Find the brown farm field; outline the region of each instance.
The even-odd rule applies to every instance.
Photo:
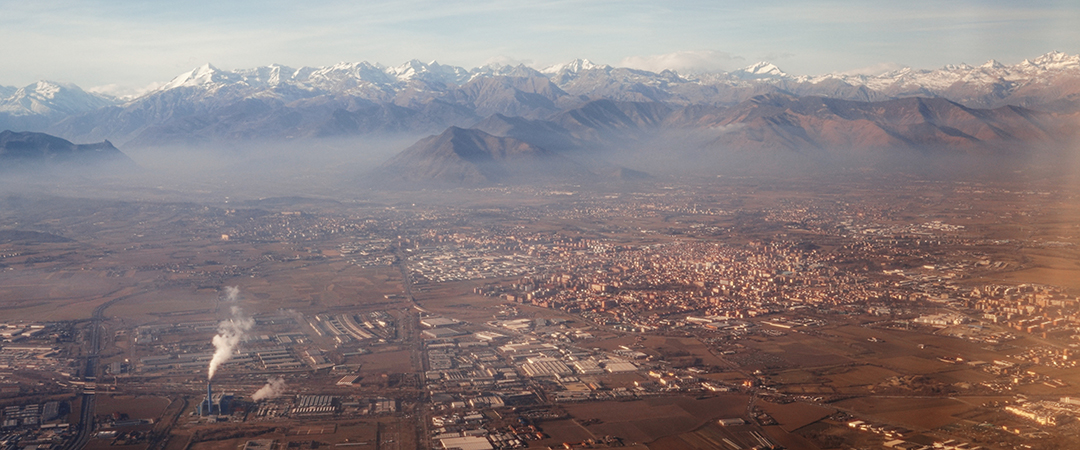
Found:
[[[721,426],[714,422],[709,422],[693,431],[665,437],[649,444],[649,448],[653,450],[681,450],[685,449],[700,450],[710,450],[717,449],[730,450],[760,447],[764,447],[761,439],[766,439],[773,444],[778,444],[784,448],[795,450],[816,450],[820,448],[801,436],[787,432],[776,426],[759,427],[751,425],[731,426]]]
[[[978,407],[965,402],[949,398],[905,397],[862,397],[833,403],[837,407],[857,413],[860,418],[865,418],[880,423],[885,423],[903,426],[919,431],[931,430],[954,423],[961,419],[955,417]]]
[[[391,418],[378,419],[325,422],[312,422],[284,427],[267,428],[263,427],[240,427],[229,433],[223,433],[209,429],[198,432],[190,448],[221,450],[233,450],[242,446],[248,439],[274,439],[283,447],[288,448],[311,446],[315,443],[333,446],[344,443],[348,448],[367,449],[393,448],[398,449],[410,449],[416,446],[414,429],[409,423]],[[381,436],[382,445],[378,442]]]
[[[110,415],[116,413],[122,414],[132,419],[159,419],[172,400],[165,397],[118,395],[99,395],[96,400],[95,409],[96,414],[103,415]]]
[[[589,432],[597,436],[611,435],[622,437],[627,444],[653,442],[663,437],[690,431],[710,421],[722,418],[737,417],[745,413],[748,397],[744,395],[732,394],[699,399],[677,396],[618,402],[596,402],[565,405],[565,409],[576,421],[596,419],[600,422],[586,427]],[[561,439],[552,434],[553,439]]]

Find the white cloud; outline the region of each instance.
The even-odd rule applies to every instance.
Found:
[[[642,56],[633,56],[622,59],[618,66],[658,72],[668,69],[683,73],[732,71],[745,63],[745,59],[725,52],[706,50],[698,51],[680,51],[666,54]]]

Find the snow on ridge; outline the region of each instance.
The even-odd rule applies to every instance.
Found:
[[[1055,51],[1012,65],[1006,65],[994,60],[975,66],[964,63],[954,64],[931,70],[906,67],[875,75],[844,73],[792,76],[766,60],[731,72],[697,72],[682,76],[674,72],[666,74],[598,64],[584,58],[537,69],[522,65],[513,66],[494,63],[470,69],[433,62],[427,63],[414,59],[395,66],[366,62],[342,62],[328,66],[295,68],[278,64],[247,69],[221,70],[209,63],[193,68],[143,96],[182,87],[200,88],[207,97],[226,87],[229,95],[273,95],[283,99],[325,94],[366,95],[377,92],[387,95],[407,89],[440,89],[439,85],[460,86],[478,78],[500,76],[545,76],[561,87],[576,83],[600,83],[605,77],[622,84],[637,84],[665,89],[673,81],[709,86],[751,86],[761,83],[811,86],[824,82],[839,82],[887,93],[907,95],[920,92],[941,95],[944,91],[957,88],[983,90],[994,87],[1012,89],[1037,79],[1044,81],[1061,73],[1080,75],[1080,56]],[[62,83],[41,82],[33,91],[42,104],[61,93]],[[26,102],[24,106],[14,107],[10,91],[1,91],[0,102],[8,110],[44,109]],[[97,100],[79,100],[87,105],[100,103],[104,97],[96,94]],[[579,76],[589,71],[596,80],[584,81]],[[72,84],[68,89],[91,96]],[[422,87],[416,82],[435,83],[430,87]],[[19,95],[27,97],[27,88],[22,88]],[[70,108],[81,109],[76,103]]]
[[[376,87],[381,90],[396,91],[415,81],[420,81],[451,85],[462,85],[474,79],[489,76],[505,76],[515,73],[540,73],[561,85],[574,81],[581,72],[600,69],[615,77],[616,68],[583,59],[552,65],[539,70],[505,65],[489,64],[471,69],[414,59],[393,67],[365,62],[343,62],[330,66],[294,69],[278,65],[246,70],[222,71],[207,63],[177,77],[158,90],[162,91],[182,86],[203,86],[209,88],[229,83],[244,83],[250,88],[273,87],[292,82],[303,89],[350,90],[361,86]],[[786,73],[774,64],[764,61],[727,73],[696,73],[681,80],[706,85],[739,85],[749,82],[788,82],[816,84],[832,80],[876,90],[935,91],[946,90],[957,83],[992,84],[1003,80],[1014,82],[1057,71],[1080,69],[1080,57],[1055,51],[1012,65],[1005,65],[992,59],[977,67],[964,63],[952,64],[933,70],[906,67],[876,75],[831,73],[821,75],[795,76]],[[645,71],[638,77],[665,76]]]
[[[1076,75],[1080,77],[1080,57],[1059,52],[1051,52],[1030,60],[1026,59],[1016,65],[1005,65],[992,59],[979,66],[974,66],[964,63],[947,65],[939,69],[931,70],[906,67],[872,76],[834,73],[816,76],[804,76],[791,78],[797,82],[816,84],[828,80],[838,80],[854,86],[862,86],[879,91],[892,91],[915,92],[923,90],[939,94],[951,88],[962,86],[969,88],[986,89],[1004,82],[1011,87],[1037,78],[1067,71],[1076,71]]]
[[[788,75],[776,66],[774,64],[764,61],[762,61],[732,72],[732,74],[742,74],[762,76],[783,77],[787,77]]]
[[[400,82],[406,83],[415,80],[419,80],[442,83],[461,84],[468,80],[470,76],[469,71],[460,67],[448,65],[441,65],[436,61],[426,64],[418,60],[414,59],[399,66],[386,69],[386,73],[395,78]]]
[[[256,86],[264,88],[272,88],[290,82],[290,75],[296,70],[285,66],[274,64],[271,65],[252,69],[239,69],[232,72],[241,76],[244,83],[250,86]]]
[[[596,64],[588,59],[579,59],[581,58],[565,63],[552,65],[540,70],[541,73],[551,75],[558,74],[562,72],[567,72],[575,74],[584,71],[596,69],[607,69],[612,68],[609,66]]]
[[[25,115],[44,115],[51,116],[65,114],[76,114],[85,112],[116,103],[112,99],[96,94],[86,92],[74,84],[42,80],[18,89],[6,99],[0,99],[0,112],[6,113],[18,116]]]
[[[183,74],[179,75],[169,82],[158,89],[158,91],[166,91],[181,87],[186,87],[207,86],[224,82],[232,81],[236,81],[234,75],[239,75],[233,71],[233,73],[221,71],[209,63],[207,63]]]

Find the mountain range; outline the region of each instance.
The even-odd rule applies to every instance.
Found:
[[[450,126],[471,126],[494,114],[535,119],[548,117],[598,99],[635,102],[654,102],[679,107],[691,105],[732,106],[761,94],[783,94],[858,101],[879,101],[909,97],[944,98],[973,109],[1019,106],[1042,111],[1071,113],[1080,109],[1080,57],[1053,52],[1011,66],[992,61],[979,66],[960,64],[933,70],[902,69],[875,75],[828,74],[817,76],[791,76],[769,63],[758,63],[733,72],[679,74],[672,71],[654,72],[595,64],[583,59],[538,70],[524,66],[489,65],[471,69],[414,60],[393,68],[361,61],[317,68],[276,66],[227,71],[206,64],[179,75],[159,88],[132,99],[123,100],[86,92],[75,85],[42,81],[22,88],[0,87],[0,129],[43,131],[72,140],[91,141],[106,139],[125,145],[155,145],[266,137],[272,139],[396,132],[436,133]]]
[[[488,65],[471,69],[414,60],[393,68],[366,62],[295,68],[280,65],[228,71],[206,64],[179,75],[161,87],[131,99],[116,99],[85,91],[74,85],[43,81],[22,88],[0,87],[0,129],[39,131],[80,142],[113,141],[127,147],[187,146],[234,142],[274,142],[331,137],[432,134],[390,164],[400,166],[409,154],[421,159],[418,147],[448,147],[461,161],[446,157],[413,161],[418,167],[452,160],[474,166],[455,169],[462,180],[500,180],[492,171],[509,160],[476,166],[475,156],[482,154],[549,161],[548,153],[586,160],[590,150],[637,143],[658,132],[695,134],[698,146],[736,151],[814,151],[826,149],[941,148],[965,152],[1027,144],[1051,145],[1072,139],[1080,114],[1080,56],[1052,52],[1011,66],[992,61],[978,66],[959,64],[932,70],[900,69],[876,75],[837,74],[793,77],[767,61],[729,72],[680,74],[673,71],[654,72],[596,64],[582,59],[537,70],[526,66]],[[403,173],[448,176],[452,171],[414,169]],[[574,172],[558,164],[560,173]]]

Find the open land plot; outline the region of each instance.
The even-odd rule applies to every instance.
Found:
[[[583,426],[574,419],[561,419],[563,420],[546,421],[542,423],[543,432],[549,437],[547,438],[530,443],[533,447],[544,448],[547,446],[560,446],[565,442],[576,443],[584,441],[588,439],[595,439],[598,437],[587,428]]]
[[[934,379],[946,384],[955,384],[960,383],[975,384],[986,381],[992,380],[996,378],[993,374],[986,372],[980,369],[965,365],[955,365],[953,370],[940,371],[929,375],[930,378]]]
[[[766,426],[762,427],[770,440],[779,444],[785,449],[796,450],[818,450],[820,447],[805,437],[795,432],[789,432],[784,426]]]
[[[473,288],[492,281],[491,279],[442,283],[431,285],[413,285],[413,293],[417,304],[429,313],[476,324],[492,321],[500,306],[509,304],[506,300],[495,297],[482,296],[472,293]],[[580,317],[554,309],[537,307],[529,304],[512,304],[523,314],[518,318],[541,318],[566,320],[570,322],[580,322]]]
[[[663,358],[676,364],[716,366],[724,365],[723,360],[713,354],[708,347],[697,338],[683,337],[656,337],[650,336],[641,343],[644,347],[656,351]]]
[[[565,405],[565,410],[577,420],[598,419],[599,422],[587,427],[590,432],[600,436],[609,435],[621,437],[628,444],[633,442],[644,443],[651,442],[666,436],[690,431],[711,420],[730,417],[738,417],[745,413],[748,397],[744,395],[733,394],[699,399],[684,397],[659,397],[647,399],[621,402],[596,402]]]
[[[97,438],[89,440],[84,448],[90,450],[102,450],[106,449],[113,450],[139,450],[147,448],[148,444],[141,444],[121,445],[115,444],[109,439],[98,439]]]
[[[1000,280],[1013,283],[1032,283],[1061,286],[1073,289],[1080,289],[1080,267],[1075,256],[1049,255],[1031,250],[1027,250],[1022,253],[1025,257],[1023,268],[1001,275]]]
[[[98,395],[95,402],[95,413],[99,415],[109,415],[115,413],[119,413],[133,419],[155,419],[159,418],[172,401],[168,398],[157,396],[106,395]]]
[[[94,308],[111,299],[131,292],[134,282],[108,277],[106,272],[90,270],[86,271],[75,268],[45,267],[35,264],[17,269],[0,270],[0,307],[4,312],[5,320],[57,321],[82,319],[90,316]]]
[[[141,292],[111,305],[108,310],[110,315],[123,318],[137,324],[188,322],[210,320],[219,320],[232,314],[219,302],[222,292],[218,289],[206,288],[193,290],[189,288],[167,288]],[[252,314],[259,313],[257,304],[239,304],[244,311]]]
[[[793,450],[815,450],[819,448],[808,440],[798,435],[789,433],[777,426],[763,427],[752,425],[744,425],[723,427],[714,422],[710,422],[692,431],[662,438],[649,444],[649,448],[653,450],[681,450],[685,449],[702,450],[738,450],[762,447],[759,437]]]
[[[690,449],[701,450],[712,449],[735,450],[751,448],[757,443],[743,442],[748,437],[746,433],[751,430],[756,430],[756,427],[747,426],[729,427],[723,427],[710,423],[692,431],[662,438],[650,444],[650,449],[656,450],[679,449]]]
[[[773,374],[772,378],[775,382],[785,386],[786,389],[797,385],[820,384],[825,384],[828,380],[819,374],[820,370],[812,370],[799,368],[781,371],[777,373]]]
[[[725,367],[721,367],[722,371],[705,374],[700,375],[702,379],[738,384],[746,380],[748,376],[738,371],[733,370],[729,370]]]
[[[837,388],[847,388],[868,386],[879,383],[883,380],[897,375],[897,373],[885,368],[867,365],[840,367],[828,370],[822,370],[820,376],[828,380],[825,384]]]
[[[316,264],[298,264],[294,262],[288,264],[299,266],[272,274],[264,279],[266,287],[257,291],[271,294],[271,298],[282,302],[282,307],[289,306],[303,311],[312,312],[343,307],[354,307],[375,302],[384,302],[383,294],[400,294],[400,283],[386,283],[384,278],[382,283],[376,284],[365,276],[367,271],[345,262],[320,261]]]
[[[930,430],[954,423],[959,420],[956,416],[978,407],[949,398],[931,397],[898,397],[874,396],[856,398],[844,400],[834,403],[836,407],[851,411],[859,417],[882,423],[904,426],[917,430]]]
[[[885,358],[868,358],[869,361],[873,361],[888,369],[896,371],[903,374],[923,374],[932,373],[943,370],[948,370],[950,365],[943,363],[935,358],[931,358],[921,355],[918,356],[910,355]]]
[[[232,430],[203,429],[190,447],[194,449],[217,450],[234,450],[250,439],[275,439],[281,448],[310,448],[314,442],[333,447],[343,443],[347,448],[368,449],[405,449],[418,448],[415,439],[415,430],[410,422],[392,418],[374,420],[297,423],[289,426],[271,428],[242,426]]]
[[[837,352],[828,350],[821,342],[816,342],[808,340],[810,342],[797,342],[784,344],[780,344],[779,347],[783,352],[783,358],[801,367],[810,367],[848,364],[855,361],[851,358],[837,354]]]
[[[631,346],[636,350],[642,351],[645,353],[649,353],[650,348],[647,348],[643,345],[635,345],[639,342],[636,336],[629,334],[613,334],[603,338],[596,339],[590,342],[591,346],[607,351],[613,351],[620,348],[622,346]]]
[[[635,386],[635,382],[647,381],[649,378],[644,374],[637,372],[629,372],[625,373],[618,373],[602,375],[597,377],[598,379],[602,380],[604,386],[612,388],[622,388],[633,389]]]
[[[876,329],[849,326],[833,330],[832,333],[850,346],[857,346],[865,350],[857,359],[865,362],[880,363],[892,369],[904,373],[908,370],[923,371],[942,366],[928,366],[929,363],[937,363],[936,358],[943,356],[962,356],[967,360],[979,360],[990,361],[1001,356],[999,352],[986,349],[984,344],[951,337],[933,334],[934,329],[929,328],[910,331],[886,329]],[[869,338],[878,338],[880,342],[868,342]],[[925,346],[920,350],[919,345]]]
[[[430,313],[436,315],[441,315],[461,321],[476,323],[481,323],[492,320],[494,314],[506,301],[500,298],[483,296],[472,293],[473,282],[457,282],[455,283],[442,283],[434,285],[413,285],[413,292],[414,298],[420,306]]]
[[[675,337],[625,334],[589,341],[587,345],[609,351],[614,351],[626,346],[638,351],[669,361],[676,365],[700,365],[726,367],[727,363],[722,359],[713,354],[709,347],[696,337]]]
[[[755,404],[764,410],[778,422],[780,427],[787,432],[791,432],[816,422],[836,412],[836,410],[828,407],[799,402],[793,402],[784,404],[767,402],[762,401]]]
[[[749,351],[739,351],[745,357],[747,353],[766,353],[777,361],[776,368],[785,366],[792,367],[809,367],[839,365],[854,363],[858,351],[843,346],[847,341],[830,336],[826,337],[815,334],[789,333],[782,336],[754,336],[748,339],[739,340]],[[728,359],[740,360],[741,356],[736,356]]]
[[[806,447],[823,449],[836,448],[842,448],[846,445],[855,448],[873,448],[880,443],[880,436],[850,428],[843,423],[837,423],[826,420],[822,420],[802,428],[797,432],[800,437],[812,443],[813,447]]]
[[[395,350],[393,351],[382,351],[364,355],[356,356],[357,360],[361,365],[361,374],[368,376],[373,376],[380,375],[384,373],[400,373],[409,372],[413,370],[411,358],[411,352],[407,350]]]
[[[1072,375],[1070,385],[1062,388],[1048,386],[1042,383],[1035,383],[1020,386],[1014,389],[1015,392],[1030,396],[1035,396],[1056,399],[1065,396],[1075,396],[1080,394],[1080,386],[1075,385],[1076,374]]]
[[[256,296],[260,307],[269,311],[280,309],[290,309],[309,314],[350,309],[367,310],[397,308],[407,304],[402,300],[387,299],[387,295],[401,294],[402,290],[399,271],[392,268],[370,268],[364,269],[342,262],[325,262],[317,266],[302,267],[295,270],[276,270],[266,276],[251,279],[239,280],[242,292]]]

